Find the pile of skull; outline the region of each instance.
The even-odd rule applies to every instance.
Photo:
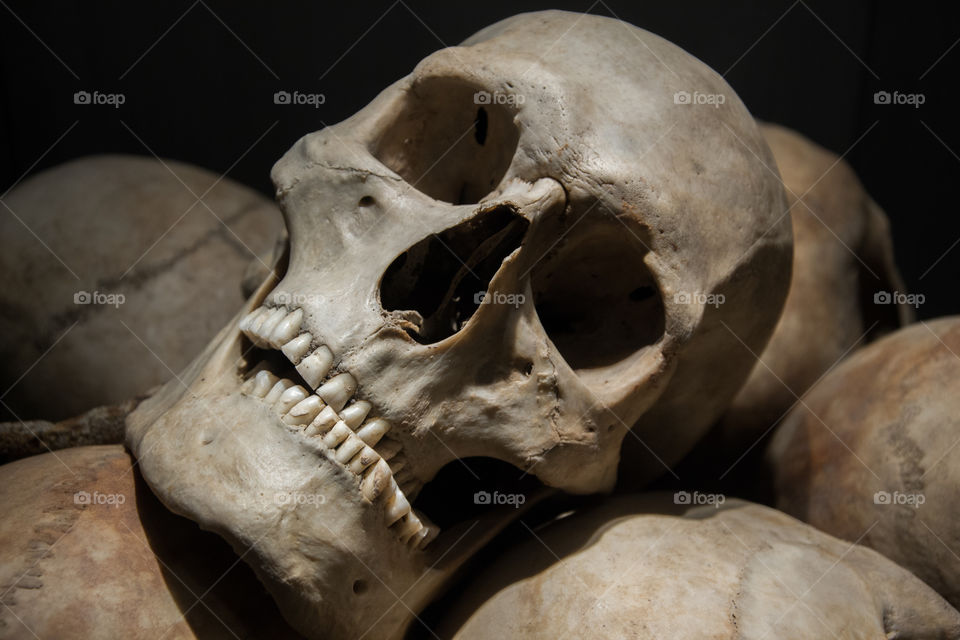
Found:
[[[157,186],[177,172],[220,199],[214,208],[259,255],[241,279],[238,253],[214,254],[193,241],[214,231],[193,228],[181,252],[136,267],[140,279],[101,275],[142,302],[137,310],[84,307],[73,336],[42,360],[51,372],[36,406],[49,406],[50,380],[98,380],[79,389],[70,410],[123,402],[145,346],[165,366],[150,383],[168,382],[125,404],[125,443],[69,448],[17,460],[0,468],[3,501],[0,635],[18,637],[556,638],[960,638],[960,522],[959,395],[948,390],[960,376],[960,320],[914,323],[894,265],[888,222],[843,161],[785,128],[758,124],[720,76],[674,44],[617,20],[561,12],[516,15],[429,57],[352,118],[299,139],[271,171],[286,231],[274,207],[248,189],[188,167],[117,157],[82,160],[29,179],[8,198],[11,208],[68,236],[74,224],[112,226],[96,251],[121,256],[141,225],[168,226],[183,211]],[[7,367],[28,367],[38,333],[67,318],[49,299],[24,303],[62,269],[40,250],[12,247],[1,256],[13,271],[31,263],[27,284],[8,283],[2,297],[21,301],[19,321],[5,324]],[[239,312],[207,293],[239,290],[242,278],[248,297]],[[16,422],[12,428],[82,429],[83,417],[57,424]],[[163,334],[169,315],[183,319],[176,335]],[[97,358],[108,339],[117,358]]]

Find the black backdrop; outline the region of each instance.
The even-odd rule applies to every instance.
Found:
[[[229,2],[222,0],[139,1],[135,2],[0,0],[0,81],[0,194],[25,175],[78,156],[101,152],[150,153],[195,163],[270,193],[269,167],[300,135],[348,117],[433,50],[457,43],[487,24],[521,11],[558,8],[615,16],[666,37],[721,71],[757,117],[790,126],[846,157],[892,220],[900,267],[911,289],[927,297],[918,315],[924,319],[960,311],[955,284],[960,273],[960,227],[954,186],[960,173],[960,125],[957,121],[960,71],[960,22],[955,4],[812,0],[642,2],[535,2],[429,3],[410,0],[391,2]],[[275,91],[322,93],[326,101],[318,107],[274,104]],[[74,92],[122,93],[126,101],[119,107],[74,104]],[[923,94],[922,106],[874,104],[876,91]]]

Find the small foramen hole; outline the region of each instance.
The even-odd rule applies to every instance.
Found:
[[[629,295],[629,299],[633,301],[640,301],[648,299],[656,295],[656,290],[650,286],[642,286],[633,290]]]
[[[361,207],[367,207],[371,206],[375,204],[375,200],[372,196],[366,195],[361,198],[357,204]]]
[[[480,146],[484,145],[487,137],[488,123],[488,115],[486,111],[483,107],[479,107],[475,120],[474,136],[476,141]]]
[[[359,579],[354,581],[352,589],[354,593],[358,595],[362,594],[367,591],[368,586],[366,580]]]

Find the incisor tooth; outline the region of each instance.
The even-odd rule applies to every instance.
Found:
[[[361,491],[365,499],[372,502],[378,498],[389,485],[392,479],[390,472],[389,467],[385,461],[381,459],[366,471],[361,482]]]
[[[285,414],[308,396],[307,391],[301,386],[295,385],[283,392],[276,403],[276,409],[281,415]]]
[[[354,377],[349,373],[341,373],[330,380],[317,390],[317,394],[329,405],[333,407],[335,411],[340,411],[356,390],[357,388],[357,383]]]
[[[323,378],[329,371],[333,363],[333,355],[327,346],[320,346],[296,365],[296,370],[313,389],[317,388]],[[328,404],[332,404],[325,397],[321,395]],[[335,407],[336,411],[342,408],[342,403],[339,407]]]
[[[350,471],[356,475],[360,475],[366,468],[380,460],[380,456],[373,449],[368,446],[364,446],[356,456],[350,462],[348,467]]]
[[[251,381],[247,381],[253,383],[246,393],[257,398],[264,398],[278,380],[277,376],[266,370],[260,370]]]
[[[357,433],[358,437],[371,447],[375,446],[390,429],[390,425],[387,421],[380,418],[376,418],[366,423]]]
[[[279,379],[270,390],[263,399],[264,402],[268,404],[272,404],[276,402],[287,389],[293,386],[293,382],[285,378],[283,379]]]
[[[310,395],[290,409],[288,413],[283,418],[284,422],[291,425],[304,425],[310,423],[320,412],[324,405],[318,396]]]
[[[394,523],[405,515],[410,512],[410,505],[406,498],[395,482],[392,482],[390,488],[391,495],[387,498],[387,502],[385,508],[385,516],[388,526]]]
[[[335,455],[336,460],[342,464],[345,464],[349,461],[365,446],[363,441],[358,438],[355,434],[350,433],[344,442],[340,444],[336,450]]]
[[[294,338],[299,331],[302,324],[303,314],[302,309],[296,309],[285,316],[275,327],[270,334],[269,339],[270,344],[275,348],[279,348]]]
[[[300,362],[308,351],[312,340],[311,333],[304,333],[291,340],[282,346],[281,350],[288,359],[295,365]]]
[[[344,408],[340,413],[341,418],[349,426],[354,430],[361,425],[373,406],[368,401],[359,400]]]
[[[304,435],[309,436],[322,435],[328,432],[339,420],[337,413],[330,407],[328,406],[323,408],[319,414],[305,430]]]
[[[341,421],[336,423],[332,429],[327,434],[323,436],[322,441],[325,446],[331,449],[333,449],[346,439],[353,432]]]

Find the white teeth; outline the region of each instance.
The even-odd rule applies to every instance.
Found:
[[[350,471],[356,475],[360,475],[366,468],[380,460],[380,456],[373,449],[368,446],[364,446],[358,454],[353,458],[348,467]]]
[[[406,498],[395,482],[391,482],[389,494],[385,508],[385,518],[388,525],[391,525],[408,513],[410,512],[410,505]]]
[[[328,432],[337,423],[339,419],[336,413],[331,407],[326,406],[305,430],[304,435],[309,436],[322,435]]]
[[[367,470],[361,483],[361,491],[363,495],[368,501],[372,502],[377,499],[389,485],[391,478],[389,467],[385,461],[381,459],[375,464]]]
[[[264,307],[259,307],[247,314],[239,323],[239,329],[246,334],[252,326],[255,321],[259,316],[268,310]]]
[[[259,326],[254,328],[257,335],[267,346],[271,346],[269,338],[275,328],[286,316],[285,308],[279,307],[272,310]]]
[[[282,418],[284,422],[291,425],[305,425],[310,423],[320,412],[324,406],[320,398],[314,395],[310,395],[291,408],[289,412]]]
[[[333,355],[327,346],[320,346],[311,354],[305,358],[296,365],[296,370],[313,389],[317,388],[323,378],[329,371],[333,363]],[[341,405],[335,409],[339,410],[343,405]],[[332,404],[328,400],[328,404]]]
[[[292,312],[288,313],[275,327],[269,335],[269,342],[271,346],[278,349],[294,338],[299,331],[302,323],[303,315],[302,309],[297,309]]]
[[[357,433],[358,437],[364,442],[371,447],[375,446],[390,428],[390,424],[381,418],[377,418],[366,423]]]
[[[342,421],[336,423],[332,429],[322,438],[322,442],[327,448],[334,449],[350,435],[353,433]]]
[[[385,460],[391,460],[402,448],[401,444],[398,441],[387,439],[378,444],[377,450],[380,456]]]
[[[349,462],[365,445],[363,441],[358,438],[355,434],[351,433],[341,445],[337,449],[335,453],[336,460],[342,464]]]
[[[260,370],[257,375],[246,383],[251,385],[246,392],[249,395],[259,398],[263,398],[277,382],[278,378],[270,372],[266,370]]]
[[[285,414],[289,411],[296,405],[306,398],[308,394],[304,388],[298,385],[294,385],[283,392],[276,403],[276,409],[281,415]]]
[[[312,340],[311,333],[304,333],[291,340],[282,346],[281,350],[288,359],[295,365],[301,361],[308,351]]]
[[[340,413],[341,418],[351,429],[355,429],[361,425],[373,406],[369,402],[360,400],[353,403],[349,406],[345,407]]]
[[[266,404],[272,404],[276,402],[287,389],[293,386],[293,382],[285,378],[278,380],[263,399]]]
[[[357,388],[357,383],[354,377],[348,373],[341,373],[330,380],[317,390],[317,394],[329,405],[333,407],[335,411],[340,411],[356,390]]]
[[[294,384],[291,380],[278,377],[264,367],[268,366],[266,360],[247,375],[252,375],[241,387],[242,393],[262,399],[280,413],[282,422],[297,429],[302,435],[313,439],[305,441],[327,449],[327,454],[359,478],[361,495],[370,503],[380,499],[386,523],[409,549],[423,549],[437,534],[437,529],[428,521],[424,522],[412,509],[410,501],[421,485],[409,468],[400,443],[385,437],[391,429],[391,424],[382,418],[367,419],[373,408],[370,402],[358,399],[347,406],[359,386],[350,373],[339,373],[320,385],[333,368],[334,356],[329,347],[322,345],[310,352],[314,339],[311,333],[301,332],[304,316],[302,308],[287,312],[284,307],[259,307],[246,315],[239,323],[240,330],[258,347],[280,349],[310,388]],[[310,389],[317,389],[311,396]]]

